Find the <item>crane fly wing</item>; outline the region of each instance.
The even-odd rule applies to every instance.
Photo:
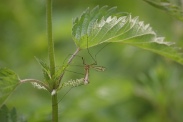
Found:
[[[97,71],[105,71],[106,68],[102,66],[93,66],[92,68],[96,70]]]

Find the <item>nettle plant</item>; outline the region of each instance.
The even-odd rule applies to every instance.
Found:
[[[122,12],[117,12],[117,7],[110,8],[107,6],[100,7],[98,6],[92,9],[87,8],[80,17],[78,17],[73,21],[72,34],[73,40],[76,46],[76,50],[70,57],[66,63],[60,68],[56,69],[54,51],[54,43],[52,37],[52,7],[51,0],[47,0],[47,31],[48,41],[49,65],[38,59],[37,60],[41,66],[44,75],[44,79],[42,81],[34,79],[22,79],[13,71],[9,69],[5,68],[0,68],[0,101],[1,107],[5,101],[18,85],[29,82],[42,89],[47,90],[50,94],[52,101],[52,122],[58,122],[58,92],[64,87],[76,87],[82,85],[87,85],[89,82],[89,72],[90,68],[94,68],[98,71],[103,71],[106,69],[103,67],[97,66],[96,62],[91,65],[86,64],[82,58],[84,64],[85,74],[83,78],[69,81],[64,81],[62,80],[67,69],[72,61],[80,51],[95,46],[105,43],[119,43],[128,44],[134,46],[153,52],[171,59],[183,65],[183,58],[180,52],[180,48],[176,46],[173,42],[169,42],[165,41],[163,37],[158,37],[156,33],[152,29],[149,24],[144,24],[144,22],[140,21],[138,17],[132,17],[131,14]],[[9,117],[9,119],[16,119],[16,117]],[[3,110],[8,110],[3,107],[2,111]],[[17,112],[14,112],[13,116]]]

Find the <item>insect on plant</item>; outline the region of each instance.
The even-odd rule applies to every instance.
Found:
[[[96,54],[94,59],[94,57],[93,57],[89,51],[88,46],[87,48],[88,53],[94,61],[94,63],[90,64],[86,64],[84,58],[82,57],[83,64],[84,66],[85,74],[84,79],[84,83],[85,85],[89,83],[89,72],[90,68],[95,69],[97,71],[105,71],[105,67],[101,66],[98,66],[97,63],[96,58]],[[88,41],[87,44],[88,45]]]
[[[91,68],[97,71],[101,71],[99,72],[105,71],[106,68],[102,66],[98,66],[97,63],[96,57],[98,53],[99,54],[100,51],[103,51],[101,50],[109,44],[109,43],[105,45],[95,54],[95,58],[93,57],[88,48],[88,37],[87,39],[87,51],[91,58],[93,59],[94,63],[88,64],[86,63],[84,57],[80,56],[78,57],[81,57],[83,65],[84,65],[84,72],[85,70],[84,77],[84,85],[89,84],[89,71]]]
[[[103,66],[101,66],[97,65],[97,61],[96,58],[100,51],[101,52],[104,48],[105,47],[109,44],[111,43],[108,43],[98,50],[96,54],[95,53],[95,57],[94,58],[90,52],[89,48],[88,47],[88,38],[87,41],[87,52],[91,58],[94,62],[90,64],[87,64],[84,57],[83,56],[75,55],[73,56],[80,57],[82,60],[82,65],[71,65],[73,66],[84,67],[84,73],[79,73],[74,71],[66,70],[67,71],[75,73],[84,75],[84,79],[83,81],[85,85],[89,83],[89,70],[92,69],[93,69],[100,72],[105,71],[106,68]]]
[[[89,73],[90,69],[93,69],[100,72],[105,71],[106,68],[103,66],[98,66],[97,63],[96,59],[97,53],[98,55],[100,51],[103,51],[101,50],[109,44],[109,43],[103,46],[95,55],[95,57],[93,57],[88,48],[88,40],[87,43],[87,51],[90,56],[94,62],[90,64],[88,64],[86,63],[84,58],[83,56],[75,55],[76,56],[81,58],[82,60],[82,64],[84,65],[80,66],[82,65],[71,65],[74,66],[84,67],[84,74],[83,73],[73,72],[75,71],[65,70],[67,71],[75,73],[84,75],[84,77],[82,80],[82,83],[78,85],[78,82],[74,80],[69,83],[73,82],[72,83],[72,86],[71,87],[62,97],[58,102],[58,103],[63,100],[63,99],[71,90],[73,88],[77,86],[80,86],[82,84],[86,85],[89,84]]]

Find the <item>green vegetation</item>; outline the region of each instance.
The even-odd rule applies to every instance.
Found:
[[[183,39],[182,28],[182,5],[181,1],[173,2],[171,0],[155,1],[148,0],[140,1],[120,1],[114,0],[111,4],[111,1],[99,2],[91,1],[74,2],[70,3],[67,1],[53,1],[53,6],[51,0],[44,1],[18,1],[16,0],[12,2],[6,1],[0,2],[0,13],[2,17],[0,20],[1,25],[0,36],[0,103],[0,121],[6,122],[13,121],[47,122],[51,121],[55,122],[60,121],[68,122],[103,121],[107,122],[120,121],[128,122],[132,121],[147,122],[179,122],[183,121],[181,114],[183,109],[181,96],[183,87],[182,80],[182,66],[183,62],[182,51],[183,43],[180,41]],[[98,72],[91,69],[93,66],[104,72]],[[159,10],[152,7],[153,6],[171,14],[167,15]],[[78,14],[90,5],[80,16]],[[71,22],[72,18],[75,18],[72,27]],[[179,21],[169,15],[175,16]],[[72,42],[70,32],[72,31]],[[45,62],[47,57],[49,62]],[[106,71],[101,65],[106,67]],[[152,25],[146,24],[146,21]],[[111,7],[116,5],[118,7]],[[42,72],[44,77],[42,79]],[[165,36],[165,38],[159,35]]]

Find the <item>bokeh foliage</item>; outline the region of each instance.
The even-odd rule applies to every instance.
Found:
[[[176,63],[152,53],[129,46],[116,44],[111,44],[102,50],[97,56],[97,63],[108,68],[105,72],[101,73],[94,71],[90,71],[90,85],[73,88],[68,94],[60,103],[60,121],[69,122],[90,122],[103,121],[108,122],[119,121],[130,122],[134,121],[145,122],[179,122],[183,121],[182,113],[183,107],[182,103],[183,85],[182,66]],[[0,66],[10,68],[17,72],[21,78],[35,78],[42,79],[42,76],[39,64],[35,60],[34,56],[47,61],[47,48],[45,20],[45,1],[27,0],[9,0],[7,1],[0,1]],[[71,36],[72,18],[77,16],[88,7],[93,7],[99,4],[101,6],[105,5],[114,6],[118,6],[119,11],[128,12],[135,16],[140,16],[140,20],[150,23],[154,30],[162,36],[166,37],[166,39],[177,43],[183,47],[183,23],[175,19],[166,13],[159,10],[140,0],[120,0],[104,0],[106,1],[90,0],[71,1],[65,0],[54,0],[53,5],[53,29],[56,54],[56,62],[57,66],[61,66],[67,55],[72,53],[76,48]],[[50,95],[45,91],[41,91],[34,88],[29,84],[21,84],[10,97],[6,103],[9,109],[15,107],[19,116],[31,122],[37,121],[42,122],[51,121]],[[67,81],[73,78],[83,77],[82,76],[71,72],[67,72],[63,80]],[[93,62],[85,49],[79,55],[85,56],[87,62]],[[94,56],[103,45],[91,48],[90,51]],[[83,67],[69,67],[73,70],[77,72],[83,72]],[[76,58],[72,64],[82,65],[81,58]],[[60,99],[68,89],[65,88],[60,93]]]

